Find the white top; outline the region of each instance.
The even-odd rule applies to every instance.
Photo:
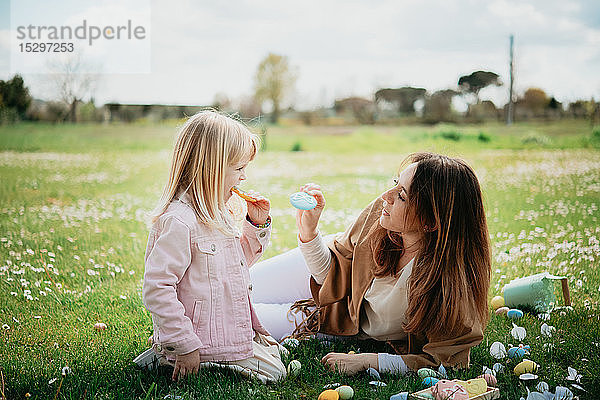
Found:
[[[378,277],[374,279],[371,285],[365,294],[363,301],[363,306],[361,311],[360,326],[362,331],[371,338],[382,341],[391,340],[401,340],[406,338],[407,334],[402,328],[406,321],[406,312],[408,304],[408,296],[407,281],[411,274],[414,261],[414,257],[401,271],[400,275],[394,276]]]
[[[399,276],[391,276],[375,278],[366,292],[363,300],[360,318],[360,327],[366,336],[378,340],[401,340],[407,336],[402,327],[406,320],[405,314],[408,306],[407,287],[407,281],[411,274],[414,260],[413,258],[402,270]],[[331,265],[331,252],[319,233],[313,240],[305,243],[298,240],[300,248],[307,263],[308,269],[318,284],[323,284]]]

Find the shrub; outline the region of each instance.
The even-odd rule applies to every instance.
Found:
[[[1,107],[0,105],[0,125],[6,125],[13,124],[19,121],[20,120],[18,112],[16,108]]]
[[[592,132],[592,140],[596,141],[600,141],[600,127],[596,127]]]
[[[294,152],[303,151],[302,145],[300,141],[296,141],[292,146],[290,151]]]
[[[445,132],[441,132],[440,135],[441,137],[447,140],[459,141],[461,139],[462,135],[460,132],[454,131],[443,131]]]
[[[491,140],[491,136],[488,134],[484,132],[480,132],[477,138],[480,142],[490,142]]]

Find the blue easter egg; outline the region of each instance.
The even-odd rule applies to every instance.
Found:
[[[510,309],[507,313],[507,315],[509,318],[516,319],[522,318],[524,314],[523,313],[521,310],[517,309]]]
[[[408,392],[400,392],[402,393],[398,393],[391,396],[389,400],[407,400],[408,398]]]
[[[372,378],[377,380],[381,380],[381,377],[378,371],[371,367],[372,368],[368,368],[366,371]]]
[[[513,347],[508,350],[508,356],[511,358],[521,358],[526,354],[526,350],[523,348],[517,347]]]
[[[431,387],[435,385],[439,380],[439,379],[432,377],[427,377],[423,380],[422,385],[425,387]]]
[[[317,206],[317,200],[312,196],[307,193],[303,192],[297,192],[290,195],[290,201],[291,205],[298,209],[303,210],[311,210]]]

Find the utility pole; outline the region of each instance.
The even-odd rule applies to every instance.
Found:
[[[506,125],[512,125],[513,121],[513,114],[514,110],[513,99],[514,72],[513,53],[514,35],[510,34],[510,52],[509,71],[510,77],[509,98],[507,118]]]

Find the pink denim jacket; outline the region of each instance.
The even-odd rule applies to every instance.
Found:
[[[228,237],[219,231],[198,223],[186,193],[171,203],[166,211],[153,225],[150,232],[145,257],[145,271],[143,287],[143,302],[152,315],[154,331],[154,350],[172,360],[177,356],[199,349],[201,361],[233,361],[253,357],[252,341],[255,331],[268,334],[259,322],[250,299],[251,286],[248,268],[258,260],[270,239],[271,228],[257,228],[245,220],[241,236]]]

